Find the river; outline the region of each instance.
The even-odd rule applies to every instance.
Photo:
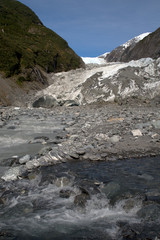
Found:
[[[11,114],[6,114],[6,121],[0,129],[0,148],[1,150],[0,159],[0,239],[9,240],[14,239],[21,240],[19,239],[29,240],[49,239],[59,240],[63,239],[72,240],[78,239],[91,240],[117,240],[138,239],[145,240],[149,239],[156,240],[160,239],[160,230],[159,226],[160,220],[160,156],[154,157],[136,158],[107,161],[92,161],[76,159],[71,159],[38,165],[37,167],[30,167],[26,169],[22,162],[21,165],[25,170],[12,179],[13,171],[20,165],[19,160],[27,154],[33,159],[40,150],[43,156],[45,151],[44,146],[51,147],[52,151],[56,151],[58,146],[61,142],[66,134],[65,130],[66,122],[73,120],[74,113],[59,113],[56,117],[56,111],[52,112],[40,110],[26,110],[17,115],[14,110]],[[6,171],[10,172],[4,178]]]

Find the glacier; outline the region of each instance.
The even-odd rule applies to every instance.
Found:
[[[160,58],[156,60],[149,58],[140,59],[140,60],[132,61],[126,63],[114,62],[103,65],[88,66],[84,69],[73,70],[68,72],[55,73],[50,75],[50,79],[51,85],[45,89],[38,92],[34,100],[39,98],[43,96],[49,96],[53,97],[54,101],[60,105],[69,104],[69,103],[79,105],[94,103],[98,101],[111,102],[117,101],[118,98],[122,100],[126,98],[134,97],[151,100],[160,94],[160,83],[159,79],[160,71]]]

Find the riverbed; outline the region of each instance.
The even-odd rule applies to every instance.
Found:
[[[130,108],[112,105],[110,106],[83,108],[57,108],[53,110],[20,108],[1,108],[0,147],[1,151],[0,162],[0,235],[1,239],[75,239],[118,239],[122,240],[129,239],[151,239],[156,240],[160,238],[159,222],[160,218],[160,179],[159,174],[160,168],[159,145],[159,110],[142,106]]]

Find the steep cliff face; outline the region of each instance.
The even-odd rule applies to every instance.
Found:
[[[32,10],[23,4],[15,0],[0,0],[0,72],[2,77],[10,84],[9,77],[13,80],[16,87],[25,90],[27,86],[27,91],[30,89],[40,89],[44,86],[47,86],[47,78],[45,77],[45,73],[65,71],[78,68],[83,66],[83,60],[68,46],[67,42],[50,29],[46,28]],[[4,99],[0,99],[2,103],[5,102],[5,96]],[[7,90],[2,96],[8,95]]]

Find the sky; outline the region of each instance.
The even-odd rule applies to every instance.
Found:
[[[140,34],[147,32],[152,32],[160,27],[160,0],[18,0],[32,9],[38,16],[45,26],[53,30],[68,42],[69,46],[81,57],[93,57],[98,56],[106,52],[109,52],[118,46],[124,43],[130,39]]]

